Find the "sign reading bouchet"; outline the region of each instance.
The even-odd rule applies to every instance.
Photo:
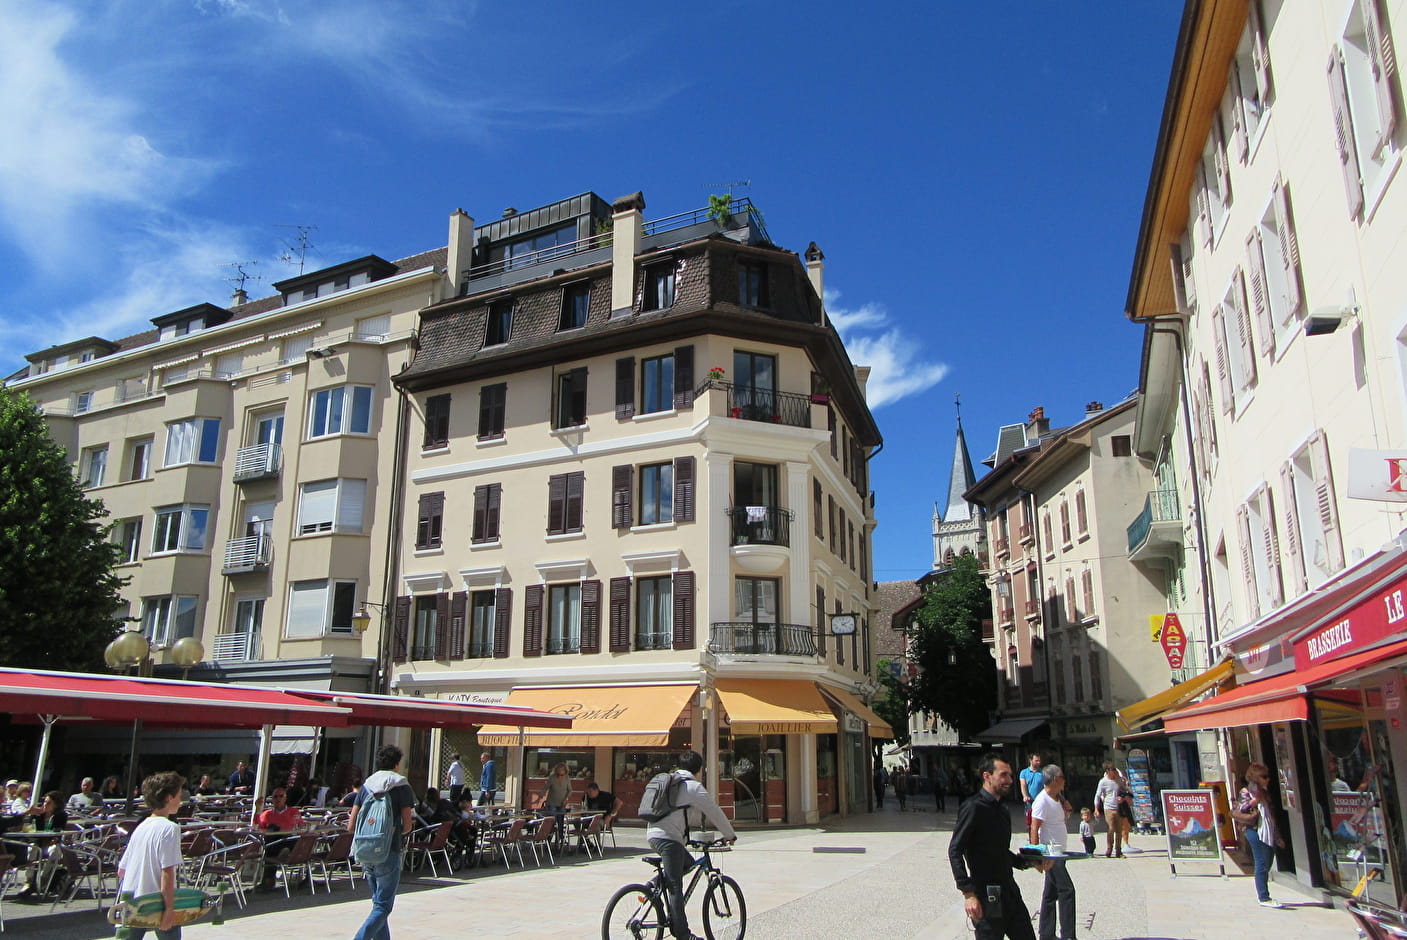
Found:
[[[1212,790],[1207,789],[1191,790],[1162,790],[1161,797],[1170,860],[1220,861],[1221,847],[1217,832],[1216,815]]]

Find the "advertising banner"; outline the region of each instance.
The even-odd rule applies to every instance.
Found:
[[[1342,860],[1358,861],[1364,846],[1374,843],[1377,838],[1376,816],[1373,812],[1373,796],[1369,793],[1353,791],[1335,791],[1330,794],[1331,800],[1331,834],[1336,857]]]
[[[1192,790],[1164,790],[1161,794],[1170,861],[1221,861],[1221,848],[1217,833],[1217,822],[1212,790],[1207,789]]]

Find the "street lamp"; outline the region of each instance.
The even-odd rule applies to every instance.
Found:
[[[385,606],[363,600],[358,610],[353,615],[351,620],[353,629],[359,636],[365,634],[369,628],[372,616],[367,607],[375,608],[384,619]]]

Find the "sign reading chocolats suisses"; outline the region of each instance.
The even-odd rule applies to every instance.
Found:
[[[1218,836],[1216,814],[1212,789],[1163,790],[1160,795],[1162,800],[1166,834],[1170,861],[1182,860],[1217,861],[1221,859],[1221,848]]]
[[[1407,576],[1397,580],[1294,643],[1295,667],[1300,669],[1333,660],[1368,647],[1407,627]]]

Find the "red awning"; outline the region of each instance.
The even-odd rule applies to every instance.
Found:
[[[0,669],[0,709],[18,717],[28,715],[50,715],[107,724],[127,724],[136,720],[179,728],[257,728],[267,724],[286,724],[346,727],[351,710],[270,689],[246,686],[112,676]]]
[[[1407,655],[1407,640],[1401,640],[1305,669],[1292,671],[1243,686],[1180,710],[1165,718],[1164,730],[1169,733],[1308,719],[1308,705],[1305,696],[1311,688],[1329,683],[1338,678]]]
[[[349,722],[354,725],[380,725],[393,727],[467,729],[488,724],[541,728],[570,729],[573,723],[570,716],[521,707],[475,704],[412,697],[342,692],[289,689],[291,695],[327,702],[351,710]]]

